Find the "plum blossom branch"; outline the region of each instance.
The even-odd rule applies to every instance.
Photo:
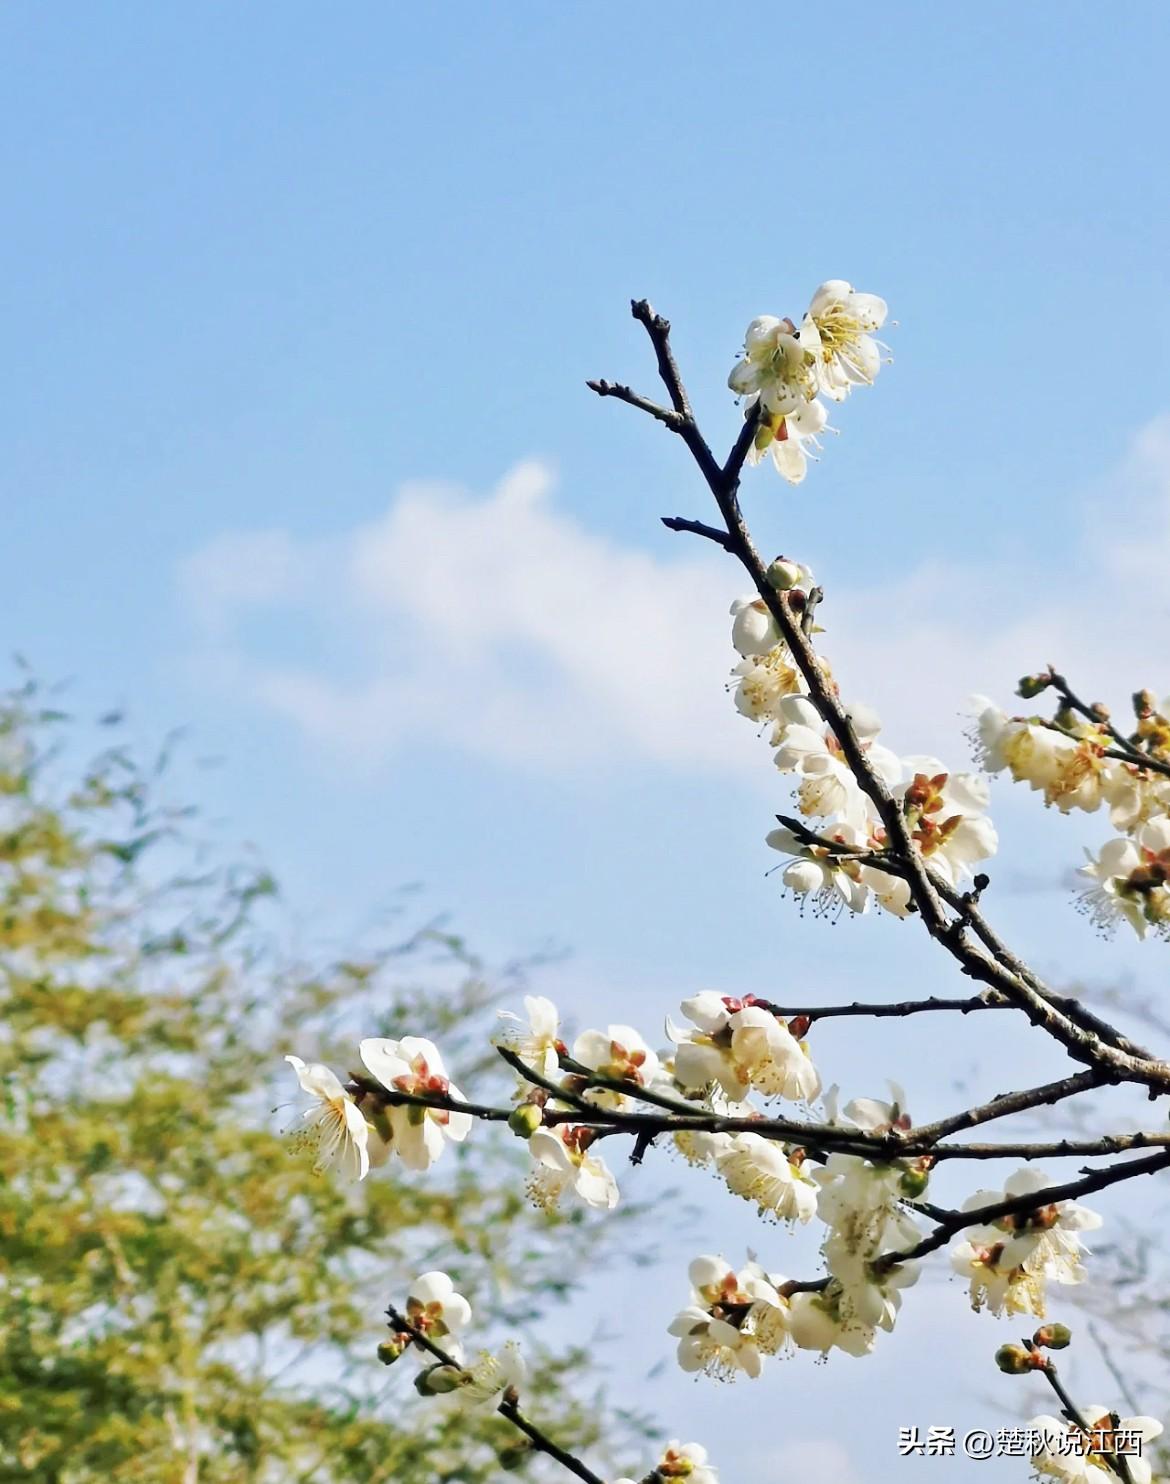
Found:
[[[988,1225],[1009,1217],[1029,1214],[1042,1208],[1078,1198],[1143,1175],[1158,1173],[1170,1167],[1170,1150],[1138,1160],[1127,1161],[1085,1174],[1083,1178],[1044,1188],[971,1209],[952,1213],[937,1225],[936,1230],[916,1244],[903,1250],[885,1254],[877,1261],[887,1267],[915,1260],[946,1245],[953,1236],[968,1227]]]
[[[907,882],[912,902],[930,933],[958,962],[964,973],[997,989],[1063,1045],[1072,1057],[1091,1066],[1107,1066],[1122,1075],[1158,1090],[1170,1090],[1170,1063],[1138,1056],[1080,1024],[1038,989],[1036,977],[1003,951],[976,944],[967,937],[967,916],[952,921],[928,866],[915,844],[906,816],[866,753],[849,710],[841,703],[802,623],[804,594],[798,611],[793,593],[776,588],[752,540],[738,500],[739,475],[753,440],[743,428],[726,465],[720,467],[698,426],[670,343],[670,324],[643,299],[631,304],[632,315],[646,330],[677,419],[669,425],[683,439],[714,498],[727,530],[725,548],[741,562],[808,688],[808,698],[833,735],[848,768],[880,818],[898,874]]]
[[[588,1484],[607,1484],[604,1480],[573,1454],[565,1449],[521,1412],[515,1387],[507,1386],[495,1410],[525,1436],[536,1450],[550,1457],[569,1473]],[[409,1336],[412,1341],[434,1358],[436,1362],[471,1380],[474,1376],[451,1353],[438,1344],[401,1312],[392,1305],[385,1310],[392,1327],[398,1333]]]

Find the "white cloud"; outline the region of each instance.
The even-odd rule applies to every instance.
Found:
[[[437,741],[498,760],[557,771],[614,760],[747,774],[763,761],[751,727],[735,715],[723,688],[732,660],[725,611],[742,584],[713,551],[648,555],[590,531],[551,500],[552,474],[542,463],[518,464],[486,499],[437,483],[404,485],[380,519],[324,542],[298,542],[283,531],[228,533],[186,559],[179,576],[200,633],[203,666],[251,699],[291,719],[311,738],[354,757],[380,761],[405,740]],[[1054,572],[1041,552],[1022,552],[1018,564],[928,563],[863,590],[831,591],[822,612],[826,648],[845,692],[879,707],[893,747],[965,758],[957,713],[969,692],[979,689],[1006,701],[1018,675],[1051,659],[1087,692],[1123,702],[1138,684],[1170,689],[1164,646],[1170,564],[1170,417],[1143,429],[1121,469],[1096,492],[1089,513],[1070,509],[1069,522],[1085,530],[1078,556]],[[316,623],[325,635],[328,662],[276,664],[250,636],[251,617]]]
[[[559,768],[619,756],[699,768],[720,768],[742,745],[742,732],[722,690],[729,668],[725,613],[739,586],[732,571],[694,556],[662,560],[594,534],[551,503],[552,472],[536,461],[517,465],[485,500],[437,483],[405,485],[380,519],[334,541],[296,545],[282,532],[224,535],[186,560],[179,575],[207,643],[203,661],[252,697],[295,720],[311,737],[360,755],[381,756],[409,737],[445,738],[471,751],[515,762]],[[341,621],[345,667],[365,666],[357,679],[338,680],[331,670],[269,664],[244,644],[249,613],[289,608]]]

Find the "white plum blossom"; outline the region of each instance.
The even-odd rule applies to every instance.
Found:
[[[852,1288],[836,1278],[830,1278],[823,1290],[812,1293],[794,1293],[788,1301],[788,1335],[799,1350],[818,1350],[825,1356],[831,1349],[842,1350],[848,1355],[868,1355],[878,1339],[878,1330],[892,1330],[901,1302],[901,1290],[919,1279],[916,1263],[901,1263],[870,1276],[866,1284]]]
[[[1078,1233],[1101,1227],[1101,1215],[1072,1201],[1061,1201],[997,1218],[987,1224],[972,1227],[951,1252],[952,1267],[969,1281],[972,1307],[977,1310],[986,1307],[992,1314],[1028,1313],[1045,1316],[1047,1282],[1075,1286],[1085,1280],[1082,1258],[1087,1253]],[[1030,1196],[1050,1183],[1044,1172],[1024,1167],[1009,1178],[1002,1190],[980,1190],[963,1202],[963,1211],[975,1211],[1007,1200]]]
[[[747,458],[749,464],[756,465],[767,455],[778,472],[788,483],[795,485],[804,481],[810,456],[809,449],[820,449],[819,436],[826,430],[829,413],[819,401],[808,401],[787,412],[771,412],[763,409]]]
[[[787,1340],[787,1303],[758,1264],[750,1262],[737,1274],[722,1257],[704,1255],[694,1260],[687,1271],[693,1290],[691,1303],[676,1316],[667,1332],[679,1339],[678,1362],[685,1372],[701,1371],[717,1379],[733,1379],[741,1372],[754,1379],[760,1375],[764,1356],[777,1353]]]
[[[505,1392],[511,1388],[519,1389],[526,1380],[527,1368],[518,1346],[514,1341],[507,1341],[497,1354],[482,1350],[473,1366],[463,1372],[458,1387],[450,1394],[458,1403],[473,1410],[494,1410],[500,1402]]]
[[[807,405],[815,397],[817,389],[814,353],[801,343],[792,320],[766,315],[752,319],[745,334],[744,351],[728,376],[728,386],[736,395],[760,402],[765,414],[790,414]]]
[[[527,1022],[513,1012],[502,1010],[498,1012],[500,1019],[510,1023],[499,1039],[537,1074],[547,1080],[554,1078],[559,1070],[559,1055],[564,1052],[564,1045],[559,1036],[559,1015],[555,1005],[547,998],[540,996],[525,996],[523,1001]]]
[[[289,1055],[284,1058],[295,1070],[301,1088],[315,1100],[303,1115],[303,1124],[295,1139],[299,1146],[312,1148],[316,1156],[317,1171],[335,1163],[344,1175],[358,1181],[364,1179],[370,1167],[369,1146],[370,1127],[361,1111],[334,1073],[325,1065],[318,1063],[307,1064],[299,1057]]]
[[[820,1080],[806,1045],[794,1035],[782,1018],[752,996],[741,999],[705,992],[685,1000],[680,1008],[696,1029],[682,1028],[667,1020],[667,1034],[676,1045],[675,1078],[682,1089],[701,1091],[715,1083],[732,1102],[743,1102],[753,1087],[765,1095],[808,1101],[818,1096]]]
[[[414,1328],[444,1348],[457,1362],[461,1362],[462,1354],[457,1337],[471,1320],[471,1307],[465,1297],[457,1292],[448,1274],[435,1270],[420,1275],[410,1286],[405,1310],[406,1316]]]
[[[801,483],[807,470],[808,448],[819,446],[818,439],[827,427],[828,412],[819,395],[840,403],[854,386],[873,383],[881,364],[881,347],[872,334],[886,321],[886,303],[875,295],[858,293],[844,280],[830,280],[818,288],[798,330],[792,319],[766,315],[755,317],[746,330],[743,353],[728,376],[729,389],[744,400],[745,414],[757,418],[754,435],[747,457],[753,465],[769,455],[779,473],[791,484]]]
[[[818,389],[834,401],[842,401],[855,386],[872,384],[880,370],[882,346],[872,336],[884,324],[888,312],[886,302],[876,295],[858,292],[845,280],[830,280],[818,286],[801,326],[800,341],[813,355]]]
[[[781,1221],[806,1223],[814,1216],[817,1206],[817,1185],[804,1171],[801,1163],[793,1160],[780,1142],[752,1133],[742,1133],[730,1139],[724,1149],[715,1156],[716,1168],[731,1192],[755,1204],[761,1216],[770,1216]]]
[[[778,644],[764,654],[744,657],[731,671],[737,681],[733,694],[737,710],[752,721],[763,722],[777,720],[783,698],[799,694],[804,683],[786,646]]]
[[[1125,920],[1142,939],[1151,929],[1162,936],[1170,936],[1170,817],[1162,815],[1142,825],[1134,838],[1116,838],[1106,843],[1095,857],[1090,854],[1081,873],[1096,884],[1083,894],[1082,902],[1096,924],[1107,932],[1117,920]]]
[[[587,1205],[595,1209],[612,1210],[618,1204],[619,1192],[615,1178],[602,1159],[587,1152],[595,1135],[592,1129],[562,1122],[554,1126],[537,1128],[528,1140],[528,1149],[536,1165],[528,1181],[528,1192],[535,1205],[542,1209],[550,1209],[556,1206],[566,1191],[571,1190]]]
[[[937,758],[915,757],[903,760],[911,779],[894,790],[909,824],[913,840],[930,865],[953,886],[971,872],[971,867],[995,853],[998,843],[995,827],[985,813],[989,800],[986,780],[975,774],[950,774]]]
[[[766,655],[780,643],[779,628],[763,600],[754,594],[734,600],[730,609],[733,620],[732,631],[732,644],[739,654],[747,659]]]
[[[731,1035],[731,1055],[736,1065],[747,1077],[749,1083],[764,1095],[809,1102],[820,1093],[820,1078],[808,1052],[807,1044],[795,1036],[781,1017],[749,995],[729,1016],[728,1025]]]
[[[783,869],[781,878],[785,886],[797,896],[812,901],[815,913],[833,915],[845,909],[857,915],[866,910],[870,893],[863,866],[851,855],[867,852],[871,846],[864,834],[852,825],[842,824],[822,831],[822,837],[845,849],[844,854],[821,845],[803,843],[789,827],[780,826],[767,833],[766,844],[772,849],[795,858]]]
[[[1162,1435],[1163,1425],[1155,1419],[1147,1416],[1123,1417],[1101,1404],[1091,1403],[1076,1410],[1089,1429],[1087,1437],[1072,1420],[1043,1415],[1033,1418],[1028,1430],[1040,1440],[1040,1447],[1030,1458],[1037,1475],[1053,1477],[1071,1484],[1098,1484],[1110,1476],[1109,1457],[1123,1456],[1130,1484],[1151,1484],[1153,1473],[1146,1446]],[[1120,1446],[1124,1434],[1126,1445]]]
[[[677,1440],[671,1440],[664,1449],[655,1471],[663,1480],[676,1479],[685,1479],[688,1484],[719,1484],[717,1469],[708,1462],[709,1457],[706,1447],[696,1443],[683,1444]]]
[[[587,1030],[581,1033],[574,1042],[572,1059],[611,1080],[627,1081],[638,1087],[646,1087],[657,1077],[658,1058],[635,1029],[625,1025],[609,1025],[605,1031]],[[586,1093],[589,1100],[603,1107],[619,1110],[629,1105],[630,1098],[617,1090],[593,1088]]]
[[[373,1077],[391,1092],[401,1092],[416,1096],[439,1095],[462,1101],[462,1093],[448,1080],[441,1056],[434,1044],[425,1038],[405,1037],[400,1040],[385,1038],[366,1038],[359,1043],[359,1052],[362,1062]],[[427,1109],[417,1104],[390,1105],[386,1110],[392,1133],[392,1147],[410,1169],[425,1170],[440,1156],[447,1141],[461,1142],[471,1130],[471,1117],[464,1112],[435,1107]]]

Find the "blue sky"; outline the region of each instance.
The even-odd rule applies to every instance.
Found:
[[[767,880],[762,833],[784,798],[749,727],[728,712],[725,609],[740,586],[717,558],[660,529],[660,513],[709,513],[683,451],[659,428],[584,391],[587,375],[652,384],[651,363],[626,303],[644,293],[675,322],[677,347],[712,441],[729,443],[738,417],[723,381],[752,314],[798,312],[819,280],[843,275],[891,301],[895,363],[836,419],[843,431],[798,493],[761,469],[744,496],[762,545],[808,560],[828,589],[826,644],[846,679],[884,711],[894,746],[966,758],[955,714],[971,689],[996,690],[1051,657],[1124,696],[1139,682],[1170,689],[1162,658],[1170,536],[1170,238],[1164,156],[1165,7],[844,5],[786,13],[698,5],[69,4],[8,3],[0,13],[6,230],[0,237],[0,443],[6,643],[48,676],[72,675],[81,708],[127,702],[144,739],[187,723],[194,753],[222,759],[198,784],[228,838],[255,840],[287,885],[292,911],[327,936],[371,919],[404,881],[421,881],[491,955],[554,941],[575,951],[548,979],[584,1019],[622,1012],[652,1029],[678,994],[694,987],[949,988],[942,965],[893,923],[801,924]],[[1051,884],[1097,823],[1042,821],[1039,842],[1005,840],[998,913],[1051,969],[1108,974],[1110,960]],[[938,1112],[998,1048],[978,1040],[933,1067],[922,1098]],[[831,1075],[876,1092],[871,1050],[836,1034]],[[929,1049],[916,1035],[890,1043],[888,1071],[908,1077]],[[660,1395],[662,1410],[695,1403],[677,1384]],[[855,1384],[876,1405],[891,1372]],[[1002,823],[1028,829],[1036,814],[1007,805]],[[972,1390],[955,1383],[948,1404],[958,1422]],[[1123,961],[1148,979],[1156,949]]]

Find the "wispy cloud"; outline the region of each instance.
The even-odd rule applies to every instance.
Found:
[[[414,483],[400,489],[380,519],[322,541],[297,541],[286,531],[226,533],[185,560],[179,573],[202,665],[247,699],[285,716],[314,741],[369,762],[386,759],[404,740],[434,741],[521,766],[560,771],[619,759],[695,770],[744,769],[755,740],[722,691],[732,662],[725,612],[740,587],[732,567],[704,551],[649,555],[591,531],[555,504],[551,469],[531,460],[517,465],[486,498],[440,483]],[[1051,658],[1095,696],[1170,683],[1164,645],[1170,563],[1170,417],[1145,427],[1122,466],[1069,521],[1084,533],[1077,557],[1054,572],[1041,553],[1022,553],[1016,564],[928,563],[862,590],[832,591],[823,610],[826,649],[847,693],[878,705],[895,748],[962,756],[957,714],[967,693],[978,688],[1006,699],[1018,674]],[[313,662],[279,663],[254,624],[257,619],[318,626]]]
[[[200,632],[204,660],[241,692],[289,717],[314,739],[365,757],[384,757],[405,739],[440,737],[469,751],[522,764],[561,769],[620,755],[694,768],[717,768],[738,751],[742,733],[722,691],[728,668],[726,610],[738,587],[733,572],[687,554],[667,561],[620,545],[590,531],[551,502],[553,477],[546,465],[529,461],[515,466],[486,499],[437,483],[402,487],[381,519],[326,542],[298,544],[282,531],[225,534],[183,563],[180,580]],[[283,612],[326,621],[339,647],[339,666],[276,665],[245,638],[251,616]]]

